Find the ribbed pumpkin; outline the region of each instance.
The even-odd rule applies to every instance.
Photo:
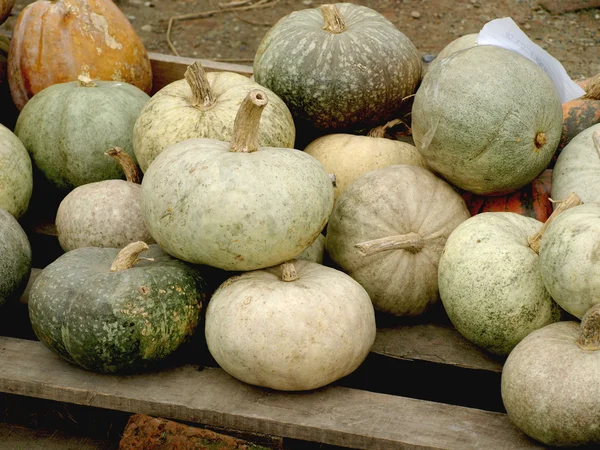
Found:
[[[79,81],[54,85],[37,94],[24,108],[18,118],[14,132],[21,140],[29,152],[35,165],[43,174],[50,184],[56,188],[67,191],[84,184],[123,177],[123,173],[118,163],[103,154],[110,148],[118,145],[133,157],[132,137],[134,124],[141,110],[150,97],[142,91],[130,84],[113,81],[92,81],[81,76]]]
[[[381,14],[369,8],[349,3],[336,3],[315,8],[296,11],[279,20],[261,42],[254,59],[254,75],[257,82],[273,91],[283,99],[290,109],[298,126],[308,123],[314,127],[330,131],[371,127],[394,118],[401,107],[402,99],[413,93],[420,79],[422,69],[420,55],[412,42]]]
[[[182,141],[193,138],[210,138],[225,141],[231,141],[235,117],[240,106],[249,91],[259,88],[263,89],[269,100],[269,104],[265,107],[259,129],[259,146],[293,148],[295,139],[295,126],[288,108],[276,94],[241,75],[230,72],[213,72],[206,74],[200,63],[196,62],[185,71],[185,80],[176,81],[166,86],[154,95],[142,111],[134,127],[134,151],[141,168],[145,172],[150,164],[165,148]]]
[[[0,207],[0,306],[18,298],[24,290],[28,281],[31,269],[31,260],[32,256],[31,249],[27,236],[17,221],[10,213]]]
[[[147,93],[151,93],[152,79],[149,57],[139,37],[126,17],[111,0],[66,0],[44,1],[38,0],[25,7],[20,14],[13,29],[9,58],[9,80],[12,98],[20,111],[30,98],[48,86],[77,80],[78,76],[83,74],[93,79],[112,81],[122,81],[135,85]]]
[[[169,253],[178,258],[194,263],[207,265],[227,270],[252,270],[276,265],[299,255],[315,241],[327,222],[333,206],[333,189],[329,175],[316,159],[299,150],[258,146],[258,138],[260,114],[267,103],[267,96],[260,89],[249,92],[237,114],[231,143],[210,139],[190,139],[165,149],[151,164],[142,181],[142,209],[147,226],[154,239]]]
[[[27,211],[33,188],[33,180],[31,160],[26,149],[20,140],[7,128],[0,124],[0,208],[6,210],[18,219]]]
[[[0,0],[0,24],[1,24],[9,17],[15,2],[15,0]]]

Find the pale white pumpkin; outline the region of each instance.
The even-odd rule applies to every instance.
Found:
[[[205,335],[209,351],[220,366],[231,375],[247,383],[282,390],[306,390],[319,388],[351,373],[362,363],[373,345],[376,331],[374,311],[368,295],[359,284],[343,272],[308,261],[298,260],[272,268],[245,273],[227,280],[213,295],[207,308]]]
[[[22,142],[7,128],[0,124],[0,208],[6,210],[16,218],[19,218],[27,211],[32,193],[33,187],[32,162],[26,149]]]
[[[405,165],[394,165],[366,173],[349,186],[337,200],[327,228],[326,247],[330,257],[367,290],[376,309],[400,316],[414,316],[420,314],[439,299],[437,280],[437,264],[447,238],[456,227],[470,216],[463,200],[449,185],[424,168]]]

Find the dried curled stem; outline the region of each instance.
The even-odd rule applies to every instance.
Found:
[[[137,241],[128,245],[121,250],[116,257],[111,266],[110,271],[115,272],[126,270],[133,267],[141,260],[146,260],[153,261],[153,258],[143,258],[138,256],[143,252],[149,250],[149,248],[147,244],[141,241]]]

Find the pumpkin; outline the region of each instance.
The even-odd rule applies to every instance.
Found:
[[[269,90],[263,88],[243,75],[230,72],[213,72],[206,74],[200,63],[196,62],[187,68],[184,80],[176,81],[166,86],[155,94],[143,109],[134,126],[134,151],[141,168],[145,172],[150,164],[162,150],[178,142],[193,138],[211,138],[230,142],[236,114],[243,100],[251,89],[262,88],[270,101],[263,113],[259,130],[259,145],[266,147],[293,147],[295,138],[295,126],[288,108],[279,97]]]
[[[171,255],[189,262],[207,265],[227,270],[254,270],[279,264],[297,256],[315,241],[327,222],[333,206],[333,189],[329,175],[316,159],[298,150],[258,146],[259,117],[268,100],[263,91],[255,90],[249,92],[236,117],[231,143],[210,139],[189,139],[165,149],[148,168],[142,183],[142,209],[146,224],[152,236]]]
[[[365,136],[338,133],[324,136],[317,139],[307,146],[304,151],[319,160],[328,172],[335,175],[334,195],[336,200],[349,185],[363,174],[369,171],[396,164],[403,164],[425,166],[424,160],[413,145],[403,142],[384,138],[385,132],[391,127],[401,122],[400,120],[395,120],[373,129]]]
[[[0,255],[0,306],[19,298],[25,289],[31,270],[31,263],[32,255],[30,245],[27,236],[15,218],[7,211],[0,208]]]
[[[580,198],[570,195],[544,224],[535,219],[510,212],[489,212],[476,215],[459,225],[449,237],[439,262],[438,278],[441,301],[454,327],[468,340],[494,354],[507,355],[528,333],[561,319],[561,311],[546,289],[540,271],[539,251],[540,241],[546,229],[561,212],[580,203]]]
[[[1,24],[9,17],[15,2],[15,0],[0,0],[0,24]]]
[[[142,242],[135,242],[122,249],[89,247],[76,249],[62,255],[41,272],[31,288],[28,305],[32,327],[39,340],[59,356],[88,370],[106,372],[132,372],[154,365],[175,351],[196,330],[203,298],[203,281],[196,270],[168,256],[156,245],[149,246]],[[147,258],[140,258],[140,253],[147,250]]]
[[[477,195],[467,192],[463,192],[462,195],[471,214],[472,215],[479,214],[485,212],[512,212],[534,218],[544,223],[552,213],[553,207],[550,198],[552,174],[552,170],[546,170],[529,184],[514,193],[498,196],[485,196]]]
[[[458,225],[469,217],[464,201],[449,185],[424,168],[405,165],[394,165],[366,173],[349,186],[337,200],[327,228],[326,248],[333,261],[366,289],[376,309],[399,316],[415,316],[424,312],[430,305],[439,300],[437,281],[437,264],[447,238]]]
[[[218,364],[231,375],[247,383],[280,390],[294,391],[315,389],[330,383],[351,373],[363,362],[373,345],[376,331],[374,310],[368,295],[360,285],[347,275],[335,269],[311,262],[298,260],[268,269],[249,272],[229,279],[213,294],[206,311],[205,335],[209,351]]]
[[[145,225],[141,210],[141,174],[130,156],[119,147],[114,147],[106,153],[117,160],[125,173],[127,180],[108,180],[83,185],[76,188],[65,197],[60,204],[56,216],[56,226],[59,243],[64,251],[68,251],[83,247],[98,247],[121,248],[135,241],[154,242]]]
[[[549,446],[559,446],[600,445],[600,370],[600,305],[596,305],[586,313],[581,323],[570,321],[552,324],[530,334],[512,351],[503,367],[501,383],[502,399],[510,420],[519,428],[531,437]]]
[[[27,211],[32,192],[33,186],[32,164],[31,160],[22,142],[7,128],[0,124],[0,208],[6,210],[18,219]]]
[[[260,44],[254,59],[254,75],[257,82],[279,95],[291,110],[297,125],[308,124],[318,129],[334,131],[371,127],[396,117],[402,105],[402,100],[414,92],[420,79],[422,69],[420,55],[413,43],[389,21],[379,13],[369,8],[349,3],[335,3],[315,8],[296,11],[282,18],[268,32]]]
[[[577,135],[561,152],[553,169],[552,188],[552,198],[558,201],[563,199],[570,193],[575,191],[584,203],[596,202],[600,201],[600,124],[596,124]]]
[[[14,105],[11,99],[7,76],[8,56],[8,52],[10,44],[9,38],[3,35],[0,35],[0,105],[3,105],[0,109],[0,123],[12,130],[19,112]]]
[[[440,51],[436,57],[436,59],[440,60],[448,57],[457,52],[476,46],[477,44],[478,33],[473,33],[471,34],[464,35],[452,41],[448,44]]]
[[[321,264],[323,262],[325,251],[325,242],[326,240],[324,234],[319,234],[316,240],[305,250],[298,256],[295,258],[297,259],[309,261]]]
[[[152,74],[148,54],[135,30],[118,7],[111,0],[57,0],[53,1],[35,1],[22,10],[13,28],[9,57],[9,84],[14,103],[20,111],[30,98],[51,85],[74,81],[82,74],[93,79],[109,81],[123,81],[134,85],[149,94],[152,86]]]
[[[415,97],[412,112],[412,132],[417,147],[430,167],[451,183],[465,190],[479,195],[502,194],[513,192],[529,183],[547,167],[559,142],[562,126],[561,102],[552,81],[535,63],[511,51],[495,46],[475,46],[432,63]]]
[[[123,177],[123,173],[118,163],[104,155],[105,150],[118,145],[133,157],[132,138],[134,124],[141,110],[150,97],[134,86],[125,83],[112,81],[92,81],[81,76],[79,81],[53,85],[36,95],[21,112],[17,120],[15,134],[20,138],[30,154],[35,165],[54,188],[64,191],[69,191],[78,186],[89,183]]]

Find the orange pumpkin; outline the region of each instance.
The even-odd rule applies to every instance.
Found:
[[[472,215],[487,212],[512,212],[531,217],[543,222],[553,213],[553,208],[550,198],[552,170],[545,170],[538,178],[534,179],[531,183],[520,190],[511,194],[499,196],[479,196],[465,191],[462,195],[471,214]]]
[[[123,81],[135,85],[147,93],[151,93],[152,77],[149,57],[139,37],[126,17],[111,0],[64,0],[48,1],[38,0],[24,8],[14,26],[8,61],[8,78],[12,97],[16,106],[21,109],[32,96],[50,85],[77,80],[79,74],[101,80]]]
[[[2,24],[10,15],[10,14],[15,2],[15,0],[0,0],[0,24]]]

